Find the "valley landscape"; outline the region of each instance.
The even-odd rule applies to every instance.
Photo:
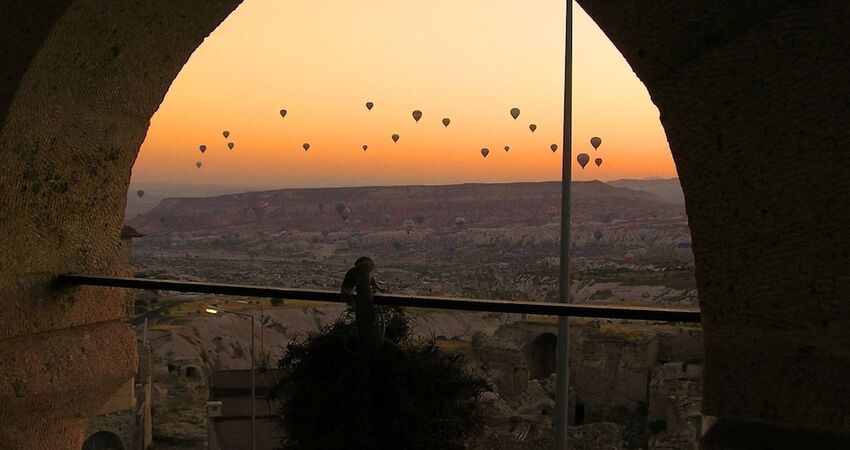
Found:
[[[559,256],[560,184],[556,182],[531,183],[269,190],[203,197],[165,198],[145,212],[130,196],[129,210],[142,211],[127,222],[145,236],[134,240],[132,263],[137,276],[144,277],[337,290],[345,272],[360,255],[369,255],[377,262],[376,276],[390,293],[557,302]],[[585,448],[685,448],[698,439],[701,338],[699,327],[634,322],[573,320],[571,370],[582,417],[574,420],[587,440]],[[698,307],[686,212],[676,193],[678,180],[630,180],[627,188],[601,182],[574,182],[572,205],[572,244],[573,301],[585,303]],[[201,448],[206,434],[203,421],[204,378],[187,379],[184,368],[211,369],[245,368],[249,364],[250,328],[239,316],[204,316],[203,307],[211,302],[260,317],[263,325],[262,364],[273,365],[285,344],[328,325],[345,313],[341,306],[316,303],[229,298],[147,291],[137,296],[134,324],[152,345],[159,405],[154,401],[155,434],[161,443],[181,448]],[[549,347],[538,338],[553,335],[555,318],[411,309],[418,337],[436,339],[441,348],[465,355],[471,369],[490,375],[495,394],[487,399],[488,425],[470,445],[485,448],[496,443],[530,449],[550,445],[554,379]],[[683,416],[679,426],[655,430],[672,410]],[[675,409],[666,403],[675,398]]]

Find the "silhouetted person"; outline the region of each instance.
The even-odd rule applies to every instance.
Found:
[[[372,354],[377,350],[378,340],[376,325],[376,314],[373,296],[373,292],[382,290],[373,276],[375,266],[371,258],[363,256],[357,259],[353,267],[346,272],[341,288],[341,294],[344,301],[348,304],[354,306],[355,318],[355,324],[358,328],[358,333],[362,345],[367,354]]]

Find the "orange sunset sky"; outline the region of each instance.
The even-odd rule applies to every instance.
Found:
[[[548,147],[561,141],[565,4],[561,1],[473,0],[376,0],[358,1],[320,0],[246,0],[196,51],[175,80],[152,122],[133,170],[133,183],[170,183],[298,187],[560,180],[562,149],[553,154]],[[573,177],[578,180],[677,176],[658,112],[646,90],[611,42],[579,7],[575,8],[573,155],[582,152],[605,160],[600,169],[591,162],[583,171],[573,158]],[[588,142],[595,134],[603,138],[603,145],[595,152]],[[510,118],[509,109],[515,106],[523,111],[517,120]],[[415,108],[424,112],[419,124],[410,115]],[[491,149],[486,159],[479,154],[482,146]],[[395,145],[389,137],[395,132],[402,138]],[[448,129],[441,124],[443,116],[452,119]],[[368,100],[376,104],[370,112],[363,106]],[[535,134],[528,130],[530,122],[539,125]],[[289,112],[284,119],[277,112],[284,107]],[[203,143],[209,148],[203,155],[197,148]],[[236,143],[233,150],[226,149],[227,140]],[[312,146],[306,153],[301,147],[306,141]],[[226,141],[221,131],[232,133]]]

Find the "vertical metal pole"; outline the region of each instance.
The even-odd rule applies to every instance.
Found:
[[[255,333],[254,331],[255,327],[254,316],[251,314],[251,389],[251,408],[252,410],[251,414],[252,419],[252,449],[256,450],[256,410],[255,406],[256,394],[255,365],[255,354],[254,339]]]
[[[263,313],[263,309],[264,308],[260,307],[260,354],[261,360],[265,363],[267,362],[265,358],[264,345],[264,323],[263,319],[264,317]]]
[[[572,67],[573,23],[573,0],[566,0],[566,16],[565,39],[563,124],[561,212],[560,257],[559,302],[570,303],[570,289],[571,201],[571,173],[572,151],[571,143],[572,127]],[[557,359],[555,450],[567,450],[568,403],[569,389],[569,317],[560,316],[558,322]]]

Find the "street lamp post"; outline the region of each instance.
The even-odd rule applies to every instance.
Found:
[[[253,315],[233,311],[223,310],[214,305],[210,305],[205,308],[206,312],[211,314],[226,313],[233,314],[239,316],[247,317],[251,319],[251,412],[252,432],[251,434],[252,450],[256,450],[256,399],[255,358],[254,337],[255,321]]]
[[[264,343],[264,336],[263,329],[265,324],[263,320],[264,314],[262,305],[260,305],[259,310],[260,314],[259,319],[260,328],[259,326],[260,354],[260,360],[265,362]],[[241,304],[250,305],[249,301],[241,300],[236,301]]]

